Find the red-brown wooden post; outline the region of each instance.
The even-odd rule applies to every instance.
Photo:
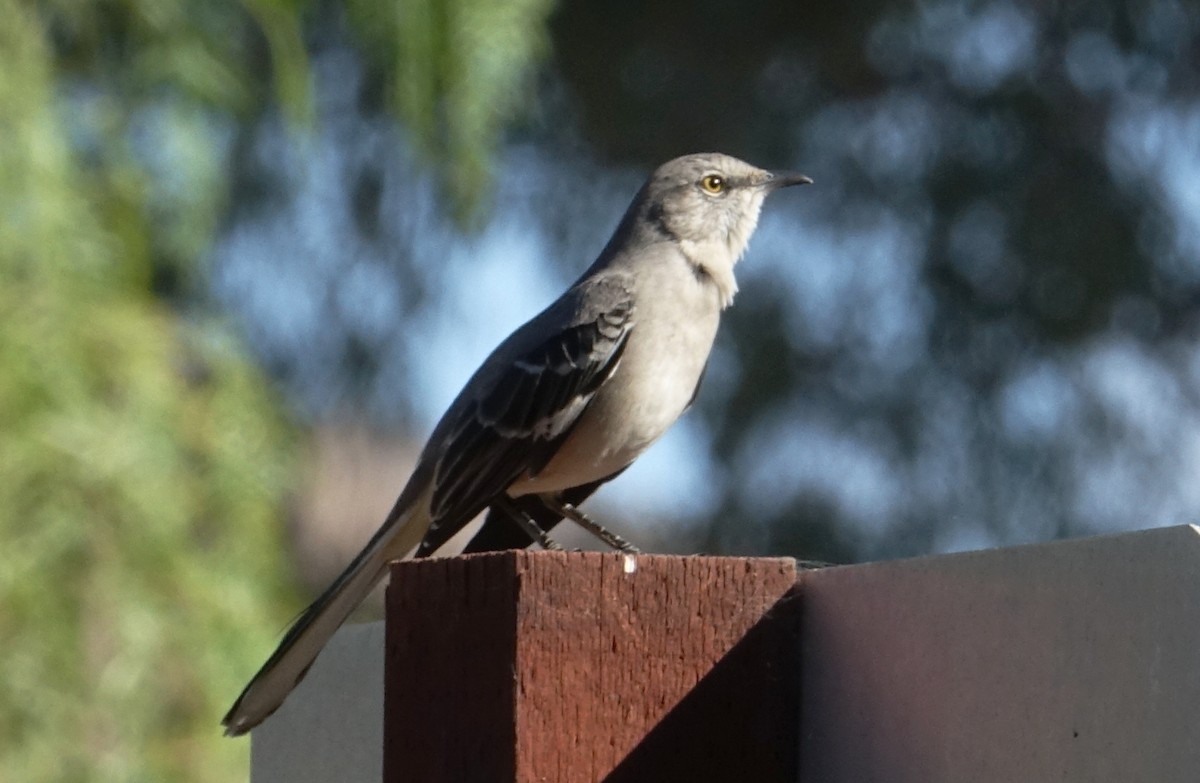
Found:
[[[797,574],[792,560],[543,552],[503,553],[393,564],[388,596],[385,671],[384,780],[395,782],[505,781],[755,781],[759,783],[795,783],[798,764],[798,602],[791,598]]]

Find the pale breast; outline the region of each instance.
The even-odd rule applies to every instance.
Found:
[[[635,312],[635,324],[617,370],[600,391],[554,457],[537,476],[526,477],[511,485],[509,494],[516,495],[556,491],[602,479],[624,468],[669,429],[690,403],[709,356],[718,326],[721,303],[713,284],[688,272],[684,277],[676,273],[644,278]]]

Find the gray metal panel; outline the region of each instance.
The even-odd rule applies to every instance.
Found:
[[[977,783],[1027,781],[1200,781],[1200,536],[1196,527],[1182,526],[1127,534],[997,550],[860,565],[806,573],[802,578],[802,780],[823,783]]]

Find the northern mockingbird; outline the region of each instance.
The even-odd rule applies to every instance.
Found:
[[[302,613],[223,719],[227,735],[242,735],[275,711],[309,668],[331,635],[383,576],[389,561],[430,554],[485,508],[492,511],[471,550],[528,545],[534,538],[553,547],[544,532],[565,516],[583,524],[614,547],[632,550],[624,541],[593,524],[573,508],[601,484],[621,472],[670,427],[694,399],[713,344],[721,311],[731,303],[737,290],[733,270],[754,231],[764,198],[778,188],[812,182],[804,175],[768,172],[721,153],[680,157],[659,167],[640,190],[597,260],[561,297],[503,341],[469,380],[432,432],[410,479],[381,527],[333,584]],[[497,514],[519,523],[501,530]]]

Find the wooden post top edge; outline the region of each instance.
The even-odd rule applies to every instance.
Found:
[[[796,558],[775,556],[767,557],[659,554],[651,553],[629,554],[618,552],[580,551],[555,551],[514,549],[498,551],[457,555],[448,557],[433,557],[392,561],[390,566],[394,569],[423,564],[451,561],[469,562],[474,561],[501,560],[515,563],[533,560],[568,562],[573,560],[581,564],[620,561],[632,563],[634,568],[640,563],[660,565],[673,562],[686,563],[701,561],[721,564],[744,563],[750,566],[775,566],[793,571],[799,571]]]

